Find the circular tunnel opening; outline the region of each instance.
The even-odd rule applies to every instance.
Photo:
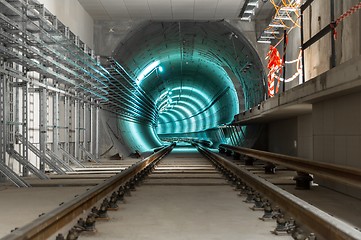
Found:
[[[154,103],[155,121],[141,124],[118,120],[119,128],[123,129],[125,144],[134,150],[144,151],[161,146],[163,140],[191,138],[209,141],[216,147],[221,143],[227,143],[227,135],[225,131],[221,134],[219,129],[233,121],[235,115],[260,103],[264,96],[264,73],[262,64],[255,50],[244,36],[235,28],[225,21],[209,22],[147,22],[130,33],[126,38],[116,49],[113,56],[130,74],[138,86]],[[245,138],[250,126],[242,126],[240,130]]]

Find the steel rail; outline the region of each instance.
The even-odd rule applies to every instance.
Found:
[[[352,239],[361,239],[361,232],[354,227],[342,221],[319,209],[288,192],[284,190],[248,171],[240,168],[239,166],[224,158],[198,145],[198,150],[207,157],[221,164],[226,168],[230,170],[253,188],[277,204],[282,207],[282,209],[289,213],[298,221],[307,226],[325,239],[339,240]]]
[[[361,170],[356,169],[351,167],[347,167],[335,164],[324,163],[320,162],[312,161],[306,159],[289,156],[281,154],[273,153],[252,149],[233,146],[229,145],[222,144],[218,147],[228,150],[251,157],[268,162],[284,166],[291,169],[298,171],[309,173],[322,178],[345,184],[350,185],[354,187],[361,188]]]
[[[72,200],[49,212],[30,223],[14,231],[1,239],[3,240],[45,239],[47,239],[81,214],[88,210],[99,201],[120,185],[131,178],[150,164],[162,158],[172,150],[175,144],[171,144],[147,158],[136,163],[128,168],[91,189],[85,193],[82,194]]]

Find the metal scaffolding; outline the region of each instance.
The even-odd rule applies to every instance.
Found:
[[[5,133],[6,129],[5,118],[5,111],[6,113],[5,106],[5,97],[6,99],[5,92],[5,87],[6,83],[5,82],[6,76],[2,74],[0,76],[0,155],[0,166],[1,172],[4,174],[0,174],[0,181],[4,181],[5,177],[4,173],[5,171],[10,172],[8,171],[12,172],[10,168],[9,170],[5,164],[6,152],[6,142],[5,138],[6,134]],[[1,67],[3,67],[4,63],[3,59],[1,57],[0,62]]]
[[[0,181],[4,180],[4,176],[19,186],[30,186],[18,176],[28,176],[29,173],[42,179],[48,179],[46,172],[54,172],[58,174],[64,174],[68,171],[74,171],[74,167],[84,167],[83,162],[89,160],[98,161],[99,155],[98,141],[99,131],[98,127],[99,109],[115,112],[119,118],[143,124],[151,125],[156,123],[158,117],[154,102],[137,85],[131,75],[113,59],[107,59],[102,66],[92,50],[41,4],[34,0],[0,0],[0,145]]]

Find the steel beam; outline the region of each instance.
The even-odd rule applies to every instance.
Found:
[[[244,140],[241,136],[240,134],[241,130],[239,129],[243,127],[242,126],[236,125],[235,128],[236,128],[236,132],[240,142],[240,145],[243,145]]]
[[[98,148],[99,130],[99,109],[96,101],[93,98],[92,103],[90,110],[91,111],[90,116],[91,116],[90,123],[90,153],[94,155],[98,160],[99,156]]]
[[[330,164],[319,162],[312,161],[305,159],[274,153],[263,151],[247,148],[237,147],[223,144],[219,146],[219,147],[245,155],[257,159],[275,164],[278,164],[294,170],[309,173],[324,179],[330,180],[345,184],[359,188],[361,188],[361,170],[350,167],[343,166],[334,164]]]
[[[90,160],[94,160],[95,162],[99,162],[97,158],[92,154],[88,151],[86,150],[82,144],[80,144],[80,148],[83,152],[85,156],[87,156]]]
[[[218,128],[217,135],[219,137],[220,141],[220,143],[223,143],[224,141],[224,137],[223,139],[222,133],[220,128]]]
[[[229,126],[226,126],[224,129],[224,130],[226,134],[229,138],[230,140],[230,144],[234,146],[235,145],[234,142],[232,135],[229,129]]]
[[[199,151],[206,156],[222,165],[231,171],[253,188],[268,198],[273,202],[282,207],[282,209],[290,214],[296,219],[310,228],[325,239],[341,240],[350,239],[361,239],[361,234],[359,230],[353,226],[321,210],[301,199],[262,178],[246,170],[241,168],[236,164],[202,147],[198,147]],[[359,181],[361,178],[359,175]]]
[[[0,162],[1,166],[5,166],[6,152],[6,121],[5,117],[6,99],[5,86],[6,88],[6,77],[5,75],[0,73]],[[0,174],[0,182],[2,182],[6,180],[6,176],[3,172],[3,174]],[[4,60],[0,57],[0,68],[3,68],[4,64]],[[2,171],[5,172],[5,171],[6,170]]]
[[[88,208],[92,206],[101,199],[106,196],[128,180],[135,176],[139,172],[154,162],[155,162],[167,155],[173,148],[174,144],[169,146],[162,149],[143,160],[139,161],[125,170],[99,184],[90,190],[53,210],[47,213],[43,216],[3,237],[2,240],[29,239],[47,239],[71,221],[90,209]]]
[[[59,153],[59,94],[58,92],[54,92],[53,95],[53,144],[52,148],[54,153],[58,156],[60,156]]]
[[[85,150],[88,151],[88,132],[90,129],[90,124],[88,127],[88,108],[87,110],[88,106],[84,101],[83,105],[83,112],[82,110],[83,116],[83,124],[82,131],[83,140],[82,145]]]
[[[237,143],[233,135],[232,128],[232,126],[227,126],[227,130],[229,134],[232,144],[235,146],[237,145]]]
[[[42,155],[41,151],[33,144],[29,142],[27,142],[29,150],[33,152],[34,154],[40,158],[43,157],[44,165],[46,164],[52,169],[59,174],[65,174],[65,171],[61,168],[64,167],[66,168],[66,166],[63,166],[62,161],[57,161],[57,158],[53,159],[47,156],[47,153],[48,149],[45,149],[45,154]],[[18,135],[18,140],[22,141],[22,136],[20,135]]]
[[[227,142],[227,138],[224,132],[224,128],[219,128],[221,136],[224,140],[226,142]]]
[[[49,178],[45,173],[41,171],[35,166],[30,162],[26,160],[24,160],[23,156],[20,155],[16,150],[12,149],[9,153],[11,157],[12,157],[21,164],[21,165],[40,179],[49,179]]]
[[[64,99],[64,119],[65,131],[64,136],[65,134],[64,145],[64,149],[68,154],[70,150],[70,118],[71,120],[70,103],[69,96],[65,96]],[[69,163],[70,160],[69,160],[68,156],[64,156],[68,163]],[[62,153],[61,148],[59,149]]]
[[[60,147],[59,149],[60,151],[64,156],[65,157],[71,162],[75,165],[82,168],[85,168],[85,166],[77,159],[64,149]]]
[[[62,157],[59,157],[58,154],[55,153],[49,149],[47,149],[46,154],[51,157],[50,158],[54,160],[68,172],[73,172],[74,170],[69,164],[62,159]],[[59,150],[58,151],[59,153]]]
[[[75,129],[74,135],[75,133],[74,150],[74,156],[76,159],[80,159],[80,154],[81,152],[79,151],[80,141],[80,100],[77,100],[76,98],[75,103],[74,118],[73,120],[75,125]]]
[[[15,140],[15,131],[14,127],[15,117],[14,118],[15,112],[15,102],[14,104],[15,99],[13,90],[14,90],[12,83],[13,83],[13,79],[12,77],[8,77],[6,84],[6,88],[5,92],[6,98],[5,102],[7,103],[6,114],[5,112],[6,120],[5,118],[6,128],[6,149],[9,154],[10,150],[14,148]],[[9,63],[7,63],[8,67],[11,68],[13,67],[13,64]],[[10,161],[11,160],[9,156],[9,163]]]
[[[4,163],[0,161],[0,173],[4,176],[5,176],[18,187],[30,187],[30,184],[29,184],[19,176],[9,167]]]
[[[96,111],[95,126],[95,155],[97,159],[100,157],[99,150],[99,126],[100,122],[99,115],[99,111],[100,111],[98,103],[97,103],[96,107]]]
[[[331,43],[331,57],[330,62],[331,68],[337,67],[336,66],[336,43],[335,38],[333,34],[332,33],[330,37]],[[330,0],[330,16],[331,22],[334,22],[335,20],[335,4],[334,0]]]
[[[40,165],[40,170],[44,172],[45,170],[46,147],[47,137],[47,89],[45,88],[40,88],[39,97],[39,142],[40,148],[39,146],[40,155],[39,153]]]
[[[234,134],[234,136],[236,140],[237,144],[235,145],[239,146],[241,142],[239,136],[238,138],[238,134],[236,126],[232,125],[230,126],[232,127]]]
[[[22,82],[23,86],[22,87],[22,133],[22,140],[23,144],[21,145],[22,149],[22,156],[23,160],[29,162],[30,164],[28,149],[28,83],[26,82]],[[27,169],[28,168],[24,166],[23,171],[23,176],[28,176],[29,172],[30,169]],[[26,74],[26,70],[24,69],[23,68],[24,74]]]
[[[306,0],[301,7],[301,13],[302,13],[311,5],[314,0]]]

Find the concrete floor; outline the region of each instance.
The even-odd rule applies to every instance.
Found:
[[[276,222],[264,222],[257,219],[264,213],[250,210],[251,205],[243,202],[244,197],[239,197],[235,191],[226,182],[223,177],[211,168],[209,162],[205,160],[194,149],[176,148],[171,154],[164,159],[156,170],[131,196],[126,198],[126,204],[120,204],[120,210],[109,212],[110,222],[96,222],[98,233],[82,235],[81,239],[189,239],[293,239],[288,236],[274,236],[269,232],[275,228]],[[92,164],[88,170],[95,174],[78,172],[70,176],[54,176],[52,180],[42,181],[37,187],[27,188],[17,188],[7,184],[0,185],[0,238],[8,234],[10,230],[23,225],[37,218],[39,214],[49,211],[57,207],[59,203],[70,200],[76,195],[80,194],[93,185],[102,182],[105,178],[114,175],[107,172],[109,167],[115,167],[119,168],[133,163],[140,159],[132,159],[124,161],[104,161],[104,165]],[[321,187],[315,187],[308,191],[295,190],[292,184],[292,172],[278,171],[276,175],[267,175],[269,181],[274,182],[299,197],[343,220],[356,226],[360,227],[361,201]],[[261,164],[248,168],[259,175],[263,176]]]
[[[235,163],[241,167],[246,169],[263,178],[298,197],[303,200],[339,219],[353,226],[358,229],[361,229],[361,200],[316,184],[312,185],[310,190],[301,190],[295,189],[295,182],[293,179],[297,172],[287,169],[278,167],[276,174],[264,174],[264,162],[256,161],[253,166],[245,166],[242,160],[233,160],[232,157],[222,155]]]
[[[8,234],[13,228],[20,227],[36,219],[40,214],[48,212],[58,207],[60,203],[68,201],[74,198],[75,195],[85,192],[88,187],[84,186],[82,187],[43,187],[21,188],[12,187],[4,188],[4,187],[0,189],[0,238]]]
[[[104,222],[97,222],[96,227],[98,232],[94,234],[81,235],[81,239],[127,239],[138,240],[154,239],[161,240],[170,239],[174,240],[203,239],[211,240],[224,239],[255,239],[259,240],[280,239],[293,239],[289,236],[275,236],[270,233],[276,226],[276,222],[264,222],[258,219],[263,213],[250,210],[251,205],[243,202],[243,197],[239,197],[232,187],[228,185],[221,175],[213,170],[213,173],[209,173],[211,164],[197,152],[185,153],[176,148],[171,154],[167,156],[141,186],[127,198],[125,204],[120,204],[120,208],[117,212],[109,211],[110,221]],[[206,169],[207,173],[196,173]]]
[[[275,222],[263,222],[257,218],[262,216],[263,212],[254,212],[249,207],[253,205],[244,203],[236,193],[230,186],[149,186],[145,185],[140,187],[127,198],[127,203],[120,206],[119,210],[115,212],[109,212],[110,221],[106,222],[97,222],[96,227],[98,230],[97,234],[83,236],[79,239],[121,239],[144,240],[148,239],[167,240],[195,240],[217,240],[224,239],[233,240],[247,239],[251,240],[288,239],[293,239],[288,236],[276,236],[270,233],[276,226]]]
[[[27,177],[26,180],[33,186],[30,188],[18,188],[10,183],[0,183],[0,238],[8,234],[13,229],[24,225],[37,218],[40,214],[48,212],[58,207],[60,203],[72,200],[75,195],[79,195],[95,185],[112,176],[121,170],[109,173],[109,168],[124,169],[140,159],[128,159],[121,161],[114,161],[103,159],[101,164],[91,163],[85,163],[88,172],[84,173],[83,169],[74,169],[80,170],[69,175],[48,175],[52,179],[46,180],[40,180],[34,177]]]
[[[330,189],[320,186],[313,186],[310,190],[304,191],[295,189],[294,186],[282,186],[280,187],[300,198],[306,201],[311,203],[318,208],[336,217],[360,230],[361,230],[361,200],[355,198],[341,193],[336,192]]]

